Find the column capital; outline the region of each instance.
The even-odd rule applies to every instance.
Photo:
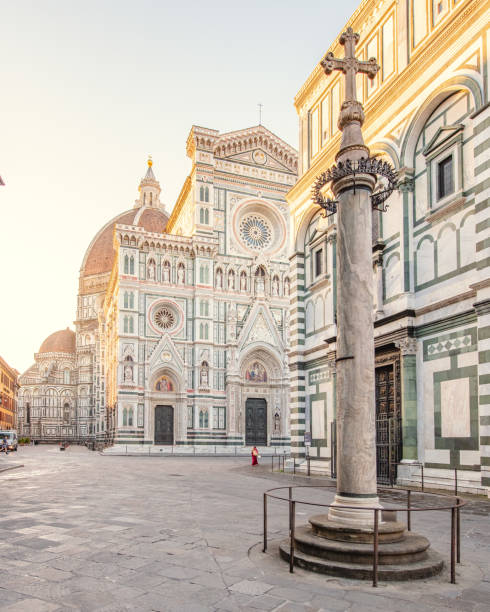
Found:
[[[411,355],[415,355],[417,351],[417,342],[416,338],[411,337],[407,337],[402,339],[395,342],[395,346],[400,349],[401,356]]]

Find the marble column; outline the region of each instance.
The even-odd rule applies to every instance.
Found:
[[[415,338],[407,337],[395,343],[400,350],[401,358],[401,374],[402,428],[402,439],[403,451],[402,458],[403,462],[417,461],[418,457],[417,424],[417,395],[416,372],[416,358],[417,342]]]
[[[376,460],[374,334],[373,321],[372,243],[371,225],[372,211],[370,193],[374,187],[375,178],[370,175],[356,175],[354,188],[352,177],[345,177],[334,184],[333,189],[338,200],[337,241],[337,267],[339,282],[337,286],[337,327],[336,392],[337,420],[337,492],[334,505],[356,506],[356,509],[330,508],[329,519],[349,525],[371,525],[373,521],[373,512],[362,507],[379,507],[377,492]]]
[[[372,250],[373,233],[371,196],[377,181],[376,174],[362,173],[357,167],[358,161],[369,158],[369,149],[365,146],[361,129],[365,119],[362,105],[356,98],[356,76],[360,71],[373,79],[379,69],[375,59],[360,61],[355,56],[355,48],[360,36],[349,27],[338,40],[345,48],[345,58],[337,59],[329,51],[321,63],[327,75],[336,69],[345,75],[345,99],[342,104],[338,122],[342,135],[339,151],[336,156],[337,170],[332,176],[331,188],[337,202],[337,336],[336,375],[337,417],[337,494],[328,515],[329,519],[353,527],[373,524],[374,514],[369,508],[380,507],[377,494],[376,455],[374,342],[373,311],[374,300],[373,289]],[[353,506],[349,510],[338,506]]]

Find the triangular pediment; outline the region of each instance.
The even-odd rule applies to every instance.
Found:
[[[297,173],[298,155],[296,150],[262,125],[246,129],[222,134],[216,140],[214,146],[214,154],[216,158],[267,168]]]
[[[263,304],[255,304],[250,313],[247,319],[240,335],[238,346],[240,350],[248,345],[255,343],[265,343],[279,350],[283,349],[283,342],[277,328],[274,318],[268,308]]]
[[[429,155],[433,153],[450,139],[460,132],[462,132],[464,128],[464,124],[454,124],[456,125],[451,125],[440,127],[425,148],[424,148],[423,152],[425,156]]]
[[[173,369],[180,372],[184,371],[184,363],[172,339],[168,334],[164,334],[153,350],[150,357],[150,370],[165,366],[169,366]]]

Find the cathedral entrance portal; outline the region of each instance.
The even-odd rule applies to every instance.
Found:
[[[155,432],[154,443],[160,445],[173,445],[174,441],[174,410],[172,406],[166,405],[157,405],[155,408]]]
[[[267,403],[265,399],[261,398],[249,398],[246,400],[245,413],[246,418],[245,427],[246,432],[245,441],[246,445],[267,445]]]

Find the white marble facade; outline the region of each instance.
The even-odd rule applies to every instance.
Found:
[[[289,218],[284,196],[296,180],[296,152],[262,126],[229,134],[193,127],[187,143],[187,151],[193,162],[193,170],[183,188],[164,233],[148,231],[135,225],[115,224],[114,240],[117,254],[103,309],[106,396],[108,441],[118,444],[260,444],[289,446],[289,395],[288,340],[290,285],[288,256]],[[139,191],[156,200],[161,189],[151,170],[151,180],[143,179]]]

